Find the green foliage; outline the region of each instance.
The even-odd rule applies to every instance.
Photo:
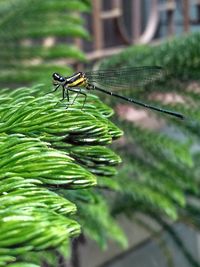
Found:
[[[12,267],[40,267],[38,265],[26,263],[20,262],[14,264],[10,264],[7,266]]]
[[[198,32],[187,36],[176,38],[155,47],[139,46],[134,46],[111,58],[103,61],[101,67],[102,69],[129,66],[150,66],[154,65],[161,66],[166,69],[166,75],[162,80],[144,88],[139,90],[133,86],[132,90],[123,91],[123,94],[142,100],[144,102],[150,102],[162,107],[180,112],[186,116],[185,120],[181,121],[159,113],[146,111],[144,122],[134,121],[135,110],[132,109],[130,104],[124,103],[129,108],[133,118],[124,117],[120,118],[120,113],[115,117],[115,121],[125,132],[123,142],[119,143],[116,148],[123,159],[123,164],[114,182],[106,185],[118,192],[111,203],[114,214],[126,213],[128,215],[138,212],[148,215],[158,222],[163,228],[162,220],[167,227],[164,227],[168,232],[172,231],[168,219],[178,220],[200,229],[199,214],[199,208],[197,204],[199,201],[199,150],[198,146],[199,140],[199,125],[200,117],[199,108],[200,100],[199,96],[200,82],[199,84],[200,76],[199,70],[200,64],[200,51],[199,47],[200,35]],[[119,111],[123,106],[113,99],[111,103]],[[155,129],[149,126],[154,123],[155,119],[161,124],[157,123]],[[166,101],[166,97],[171,95],[171,100]],[[186,257],[190,262],[192,257],[188,257],[186,252]],[[179,241],[180,248],[185,247]],[[174,233],[174,242],[176,243],[176,236]]]
[[[107,248],[107,244],[108,240],[112,239],[116,241],[121,245],[125,247],[127,246],[127,241],[125,236],[123,232],[120,228],[115,220],[111,216],[111,211],[106,200],[105,195],[102,195],[102,189],[101,191],[94,189],[88,189],[87,191],[79,190],[69,192],[64,190],[63,194],[77,205],[78,211],[75,217],[82,226],[85,234],[91,239],[97,242],[100,247],[104,249]],[[103,178],[101,177],[98,179],[100,180]],[[107,177],[106,180],[110,180]]]
[[[58,97],[54,94],[42,95],[43,86],[29,88],[20,88],[14,91],[6,89],[1,91],[0,126],[1,124],[0,139],[0,196],[1,200],[0,221],[2,232],[0,239],[0,266],[26,258],[27,253],[34,252],[37,258],[41,258],[39,251],[53,249],[62,251],[67,241],[69,250],[69,238],[78,235],[80,231],[80,226],[84,225],[90,217],[85,217],[87,208],[91,218],[98,212],[99,218],[94,217],[95,224],[99,219],[103,229],[109,232],[109,227],[112,220],[109,212],[103,199],[94,205],[93,198],[98,198],[92,190],[93,197],[88,198],[88,191],[84,191],[84,188],[96,185],[97,175],[106,177],[115,174],[115,166],[120,162],[120,158],[112,151],[106,145],[111,143],[113,139],[117,138],[123,133],[107,119],[113,114],[111,109],[99,101],[97,97],[89,96],[87,103],[81,111],[83,99],[79,98],[72,107],[65,102],[60,102]],[[117,240],[122,241],[124,237],[117,224],[104,241],[104,245],[109,237],[114,237],[117,231],[119,232]],[[75,217],[76,207],[81,209]],[[97,234],[95,238],[101,238],[100,232]],[[87,197],[85,200],[81,199],[81,195]],[[88,232],[93,229],[88,226]],[[108,216],[101,218],[101,214]]]
[[[70,251],[69,239],[80,233],[80,225],[86,234],[98,242],[102,247],[106,247],[108,239],[114,239],[123,245],[127,244],[125,236],[113,218],[104,198],[99,190],[84,189],[96,185],[97,179],[105,181],[116,173],[116,165],[120,163],[120,158],[106,146],[123,134],[108,118],[113,115],[113,111],[92,95],[88,96],[86,104],[83,111],[81,98],[72,106],[66,106],[66,102],[59,102],[61,96],[59,91],[58,96],[45,93],[50,91],[51,76],[53,72],[70,73],[70,69],[66,66],[67,60],[74,60],[85,61],[85,56],[78,48],[68,43],[73,38],[79,37],[88,39],[89,36],[83,25],[84,21],[77,12],[87,12],[91,9],[89,1],[49,0],[40,1],[36,0],[1,0],[0,5],[0,62],[1,73],[0,78],[1,84],[14,86],[44,82],[49,86],[22,87],[12,91],[5,89],[1,90],[0,105],[0,154],[1,161],[0,186],[2,209],[1,219],[7,218],[13,222],[9,234],[6,229],[7,223],[4,223],[6,238],[2,237],[0,255],[0,265],[19,266],[28,266],[34,263],[40,265],[42,261],[49,261],[54,266],[58,265],[57,258],[57,250],[63,255]],[[78,207],[79,212],[75,215]],[[50,248],[51,252],[47,253]]]
[[[1,200],[0,221],[4,234],[0,238],[0,266],[39,266],[46,255],[56,255],[57,251],[65,255],[64,251],[70,252],[69,238],[79,235],[81,226],[84,233],[105,249],[108,239],[114,239],[125,247],[126,239],[122,231],[113,217],[121,213],[128,215],[139,212],[152,217],[169,231],[168,225],[162,218],[183,220],[199,228],[199,209],[194,203],[199,200],[199,151],[194,153],[192,149],[199,140],[199,74],[200,54],[199,45],[200,35],[197,33],[153,47],[147,46],[134,46],[104,62],[102,68],[129,66],[160,65],[166,68],[167,73],[163,80],[141,90],[133,90],[135,98],[181,112],[187,116],[187,120],[181,121],[156,113],[146,113],[149,122],[153,117],[162,123],[159,130],[148,129],[145,121],[143,125],[115,116],[115,120],[125,133],[124,139],[115,146],[124,160],[119,172],[115,179],[110,178],[117,174],[115,166],[121,162],[120,158],[106,146],[123,133],[108,118],[113,115],[113,111],[100,101],[97,96],[89,95],[83,111],[80,97],[72,107],[65,102],[59,102],[61,95],[43,94],[50,91],[48,86],[23,87],[13,91],[2,89],[0,95],[0,196]],[[70,70],[66,65],[67,61],[62,59],[85,61],[85,56],[79,49],[67,42],[75,37],[88,39],[89,36],[83,25],[84,21],[76,12],[88,12],[90,8],[89,1],[49,0],[0,0],[0,80],[2,84],[17,86],[17,85],[44,82],[50,83],[50,78],[54,71],[68,74]],[[168,94],[173,94],[173,101],[164,101]],[[126,91],[127,96],[133,96],[132,91]],[[97,187],[87,188],[97,184]],[[113,103],[112,97],[109,102]]]
[[[48,81],[52,73],[56,70],[68,74],[70,69],[66,65],[67,59],[74,60],[85,61],[85,55],[77,48],[73,45],[65,43],[73,38],[89,38],[89,35],[84,26],[84,22],[79,12],[88,12],[90,8],[89,4],[85,1],[75,0],[71,1],[67,0],[45,0],[41,1],[35,0],[2,0],[0,4],[0,79],[1,83],[13,85],[17,87],[16,83],[23,84],[43,82]],[[56,62],[65,59],[64,65]]]

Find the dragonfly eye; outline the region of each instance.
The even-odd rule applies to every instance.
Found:
[[[61,76],[61,75],[57,73],[53,73],[53,75],[52,76],[54,81],[59,82],[64,82],[65,80],[65,78]]]

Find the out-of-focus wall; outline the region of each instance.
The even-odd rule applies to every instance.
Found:
[[[79,46],[85,51],[87,52],[88,59],[94,60],[117,53],[126,46],[139,43],[147,43],[160,41],[174,35],[179,35],[191,31],[200,30],[200,0],[120,0],[112,0],[108,1],[104,0],[92,0],[92,14],[88,15],[84,15],[87,22],[87,27],[91,34],[92,38],[90,41],[78,42]]]

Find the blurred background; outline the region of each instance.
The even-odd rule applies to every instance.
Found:
[[[0,88],[8,87],[12,89],[41,83],[45,84],[45,93],[52,91],[52,72],[58,72],[67,77],[77,70],[94,69],[110,69],[122,66],[130,67],[139,66],[161,66],[167,70],[170,75],[164,80],[149,89],[129,90],[122,93],[137,99],[185,114],[187,119],[183,121],[148,111],[103,95],[99,95],[100,99],[110,105],[115,110],[114,121],[124,132],[124,137],[114,143],[113,149],[121,156],[123,162],[115,176],[106,180],[100,177],[97,192],[100,196],[93,207],[80,216],[83,227],[83,234],[72,242],[72,258],[67,262],[61,262],[59,266],[86,267],[117,267],[121,266],[156,267],[178,267],[200,266],[200,192],[199,188],[200,154],[199,138],[200,128],[200,82],[200,0],[87,0],[0,0]],[[114,221],[118,221],[122,232],[113,227],[113,221],[106,218],[105,209]],[[51,266],[44,262],[44,266]]]

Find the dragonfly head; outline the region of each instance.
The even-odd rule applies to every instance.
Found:
[[[53,79],[53,85],[56,86],[60,85],[64,83],[66,79],[64,77],[57,73],[53,73],[52,77]]]

